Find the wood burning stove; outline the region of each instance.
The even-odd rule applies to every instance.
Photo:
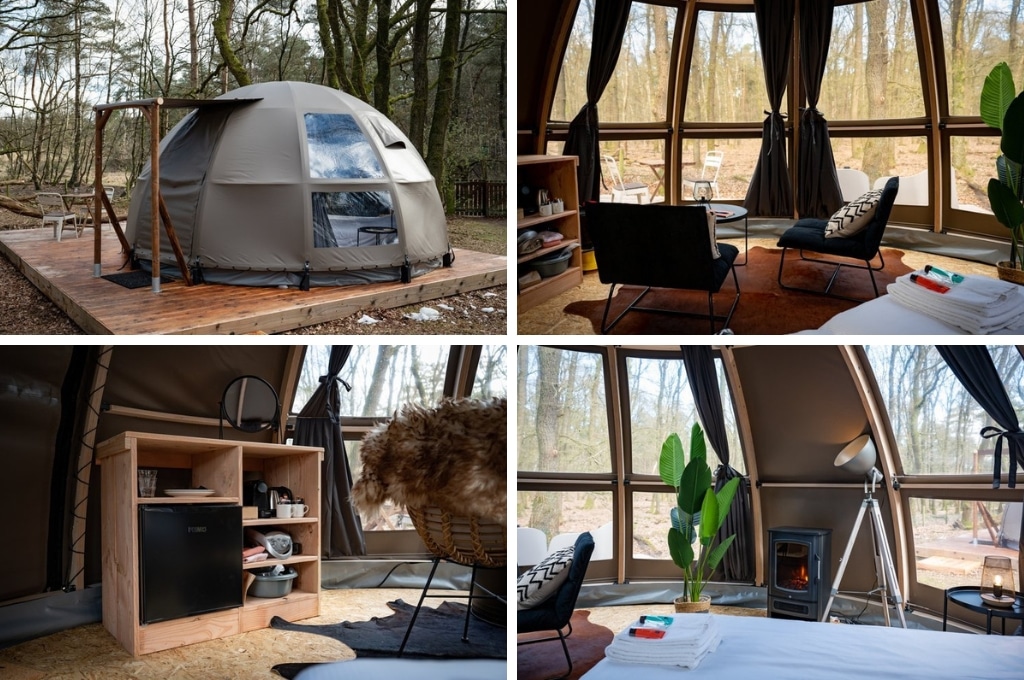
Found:
[[[769,546],[768,617],[818,621],[822,619],[831,588],[830,565],[831,529],[780,527],[769,530]]]

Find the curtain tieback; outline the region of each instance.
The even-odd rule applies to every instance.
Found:
[[[1016,478],[1017,466],[1023,462],[1018,459],[1020,452],[1024,450],[1024,432],[1018,431],[1007,431],[993,426],[989,426],[982,429],[980,433],[981,437],[985,439],[996,438],[993,465],[993,488],[999,488],[1001,481],[1001,460],[1004,439],[1006,440],[1009,460],[1008,479],[1008,488],[1016,488]]]

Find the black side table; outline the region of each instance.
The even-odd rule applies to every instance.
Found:
[[[991,634],[993,616],[1002,618],[1002,634],[1005,635],[1005,625],[1006,619],[1024,620],[1024,597],[1019,593],[1013,593],[1015,601],[1011,607],[1000,607],[989,605],[981,599],[979,587],[971,586],[960,586],[947,589],[945,593],[943,616],[943,631],[947,630],[948,606],[951,601],[955,604],[975,612],[986,614],[986,633]]]
[[[742,263],[738,262],[734,266],[744,266],[747,264],[749,245],[749,232],[748,211],[743,207],[729,204],[715,203],[710,203],[709,208],[716,213],[716,224],[725,224],[744,219],[744,259]],[[722,215],[717,213],[731,213],[727,215]]]

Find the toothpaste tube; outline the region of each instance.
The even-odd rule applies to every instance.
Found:
[[[639,619],[640,624],[656,625],[661,626],[667,626],[672,624],[673,620],[672,616],[652,615],[642,615]]]
[[[915,274],[911,274],[910,277],[911,282],[937,293],[945,293],[950,290],[949,286],[944,285],[935,281],[935,280]]]
[[[963,275],[947,272],[930,264],[925,266],[924,271],[929,274],[935,277],[940,278],[955,284],[962,282],[964,279]]]
[[[629,636],[648,639],[660,639],[664,637],[666,633],[665,628],[652,628],[637,627],[629,629]]]

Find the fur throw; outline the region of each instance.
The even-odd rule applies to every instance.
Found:
[[[363,512],[375,510],[389,498],[397,503],[413,507],[435,506],[457,515],[490,519],[505,525],[507,521],[507,404],[505,398],[486,401],[466,399],[445,401],[433,409],[410,404],[399,410],[391,420],[374,428],[363,439],[360,451],[363,471],[351,490],[356,503]]]

